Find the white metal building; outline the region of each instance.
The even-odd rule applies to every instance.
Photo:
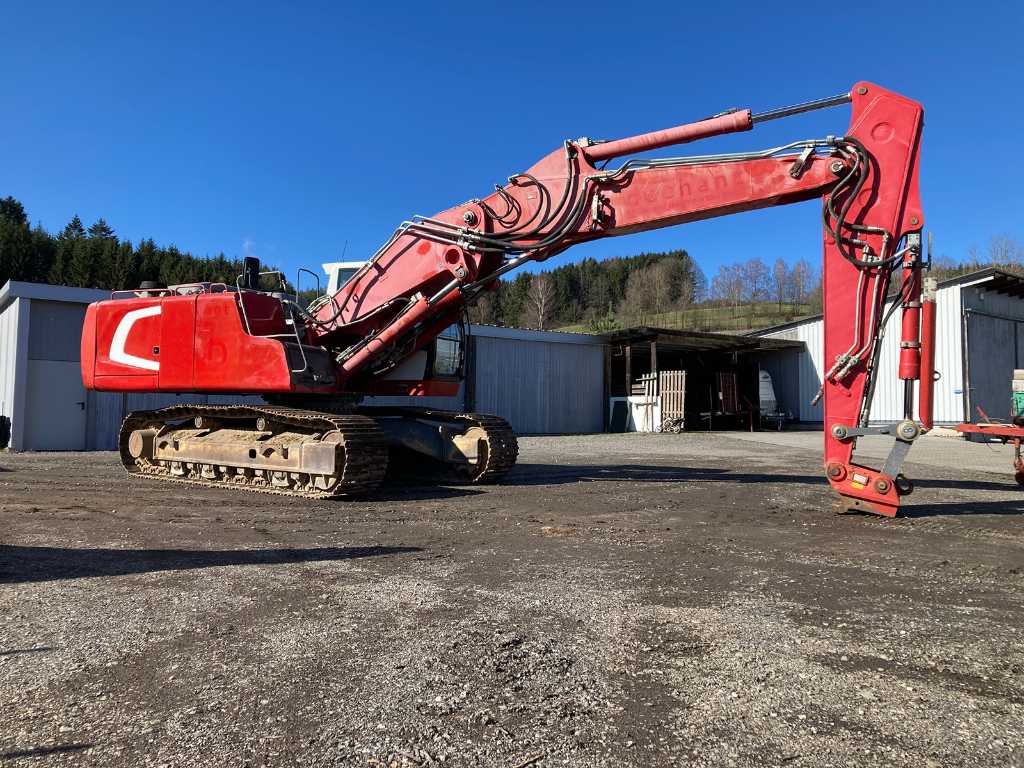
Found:
[[[131,411],[159,408],[176,403],[217,403],[260,402],[258,397],[86,392],[82,384],[80,370],[80,336],[87,304],[111,297],[107,291],[10,281],[0,289],[0,446],[18,450],[114,450],[121,421]],[[467,356],[467,375],[458,396],[449,398],[375,398],[366,404],[407,404],[490,413],[506,418],[518,433],[565,433],[602,431],[604,420],[604,341],[596,336],[471,325]]]
[[[1010,382],[1015,368],[1024,368],[1024,278],[996,269],[986,269],[940,282],[936,299],[936,369],[941,376],[935,385],[934,418],[936,424],[953,424],[978,420],[977,406],[995,418],[1007,418],[1010,401]],[[812,406],[811,401],[820,387],[825,366],[823,359],[823,319],[819,316],[756,331],[752,335],[800,341],[806,346],[797,352],[786,350],[764,356],[761,367],[771,372],[779,402],[803,422],[823,422],[822,405]],[[881,353],[881,365],[871,409],[871,421],[883,422],[897,421],[903,417],[903,383],[897,376],[901,315],[896,311],[888,323]]]

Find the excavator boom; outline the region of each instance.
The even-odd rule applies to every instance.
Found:
[[[697,122],[613,141],[570,140],[490,193],[427,218],[418,216],[402,223],[382,247],[337,290],[304,308],[286,297],[259,292],[251,278],[232,287],[196,286],[135,294],[90,306],[83,338],[83,379],[95,389],[260,393],[287,404],[374,393],[438,394],[444,386],[425,375],[408,375],[409,361],[462,316],[465,308],[511,270],[529,261],[542,261],[578,243],[818,198],[823,204],[823,297],[827,370],[823,372],[826,475],[847,506],[892,515],[909,487],[899,470],[908,449],[931,413],[913,414],[914,382],[932,373],[921,368],[922,314],[921,210],[917,181],[923,113],[920,104],[864,81],[845,94],[760,114],[735,109]],[[638,153],[754,128],[759,122],[850,102],[853,116],[845,134],[796,141],[761,151],[675,157],[629,157]],[[377,421],[390,443],[447,460],[488,463],[487,453],[514,453],[506,433],[489,442],[487,427],[436,415],[427,425],[410,413]],[[903,310],[899,376],[905,381],[907,406],[904,420],[893,426],[870,425],[868,414],[881,337],[889,312]],[[231,453],[234,448],[203,457],[197,448],[179,461],[178,473],[218,476],[256,469]],[[156,415],[132,427],[139,435],[125,462],[168,464],[173,454],[150,447],[170,433]],[[857,437],[877,432],[893,435],[896,448],[879,471],[852,461]],[[188,437],[196,446],[212,444],[215,429]],[[242,426],[232,440],[238,451],[248,442]],[[291,481],[309,484],[308,474],[295,466]],[[456,435],[438,442],[432,435],[437,429]],[[922,406],[930,406],[930,389],[922,388]],[[242,420],[268,419],[249,412]],[[512,466],[504,454],[497,464]]]

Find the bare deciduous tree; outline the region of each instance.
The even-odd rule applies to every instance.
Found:
[[[743,299],[749,302],[754,302],[764,300],[768,293],[769,275],[768,268],[760,258],[754,257],[740,264],[739,269],[743,284]]]
[[[789,281],[789,294],[791,302],[795,304],[801,304],[806,302],[809,287],[813,279],[813,270],[810,264],[804,259],[799,259],[790,270]]]
[[[554,287],[548,274],[542,273],[532,277],[525,299],[525,304],[521,323],[528,327],[543,330],[547,329],[551,322],[554,309],[555,299]]]
[[[772,286],[780,313],[785,299],[789,278],[789,268],[785,261],[781,258],[777,258],[774,265],[772,276]]]
[[[743,300],[744,292],[744,281],[739,265],[720,265],[712,281],[712,297],[729,305],[735,310]]]
[[[989,260],[992,264],[1003,265],[1013,264],[1019,262],[1024,256],[1024,249],[1020,242],[1009,236],[1004,234],[1000,234],[992,237],[989,243]]]
[[[469,306],[468,311],[469,321],[473,323],[486,324],[497,324],[498,319],[496,301],[491,295],[484,293],[474,303]]]
[[[647,315],[668,312],[673,308],[673,288],[678,288],[679,279],[673,272],[673,266],[665,260],[633,272],[628,277],[623,301],[619,310],[623,315],[643,324]]]

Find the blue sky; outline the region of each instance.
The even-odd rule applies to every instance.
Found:
[[[88,224],[102,216],[126,239],[150,236],[200,255],[251,253],[290,269],[339,258],[347,240],[347,259],[369,256],[401,220],[415,213],[430,214],[484,193],[572,136],[615,138],[700,118],[731,106],[765,109],[841,92],[860,79],[872,80],[925,103],[922,191],[928,228],[935,232],[936,252],[957,259],[998,233],[1024,238],[1019,138],[1024,121],[1019,50],[1024,8],[1020,3],[855,3],[844,6],[722,3],[310,3],[16,3],[7,0],[0,29],[0,64],[5,75],[0,123],[0,196],[14,194],[46,228],[58,231],[75,212]],[[750,257],[820,259],[818,203],[807,203],[580,246],[547,264],[684,246],[711,276],[718,264]],[[759,148],[845,130],[849,111],[843,107],[760,126],[755,131],[688,146],[687,152]]]

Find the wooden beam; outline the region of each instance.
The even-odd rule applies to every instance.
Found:
[[[631,352],[631,345],[627,344],[624,349],[625,365],[625,372],[626,388],[625,393],[628,398],[632,393],[632,375]]]
[[[463,409],[471,413],[476,407],[477,347],[477,338],[471,334],[466,339],[466,345],[464,365],[463,398]]]
[[[612,357],[610,345],[606,344],[603,349],[604,374],[603,377],[603,431],[608,432],[610,428],[611,396]]]

